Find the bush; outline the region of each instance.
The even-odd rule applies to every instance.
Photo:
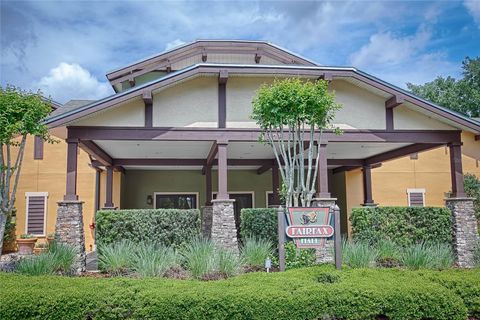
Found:
[[[258,268],[263,268],[265,263],[266,258],[273,256],[273,247],[272,243],[265,239],[245,238],[241,252],[243,258],[246,265]]]
[[[473,174],[465,174],[464,177],[465,193],[470,197],[474,198],[474,207],[476,216],[480,221],[480,179]]]
[[[399,245],[404,246],[417,243],[429,242],[448,243],[452,243],[452,228],[451,213],[447,208],[433,207],[365,207],[361,208],[353,208],[350,220],[352,224],[352,235],[355,240],[374,244],[382,240],[389,240]]]
[[[0,319],[173,319],[334,319],[355,320],[387,317],[391,320],[415,319],[464,320],[469,316],[479,316],[480,270],[413,271],[394,269],[345,269],[337,272],[331,265],[292,270],[282,273],[251,273],[225,280],[212,282],[186,281],[153,278],[143,279],[121,278],[100,279],[96,278],[47,276],[31,277],[8,273],[0,274]]]
[[[127,240],[124,240],[119,242],[101,246],[98,251],[98,266],[101,271],[117,276],[131,272],[133,268],[133,253],[135,249],[135,245],[131,241]]]
[[[241,221],[240,232],[242,239],[251,238],[264,239],[276,245],[278,242],[277,210],[270,208],[246,208],[241,210]]]
[[[164,276],[167,270],[176,266],[180,263],[176,253],[173,249],[165,247],[164,246],[152,243],[142,243],[140,244],[136,244],[132,256],[132,268],[137,274],[143,277],[147,277]]]
[[[365,268],[369,267],[374,266],[378,256],[378,251],[373,247],[365,242],[357,241],[356,242],[344,240],[342,244],[342,259],[345,264],[353,268]]]
[[[49,275],[58,273],[61,274],[68,275],[72,273],[72,267],[76,260],[76,252],[74,248],[68,245],[54,243],[49,248],[48,252],[39,255],[26,258],[20,261],[15,269],[19,273],[29,275]]]
[[[141,209],[139,210],[114,210],[98,211],[96,215],[96,244],[100,247],[125,240],[130,240],[136,243],[146,242],[162,244],[167,247],[177,248],[191,239],[199,236],[200,231],[200,214],[199,210],[193,209],[186,210],[168,209]]]
[[[287,241],[285,244],[285,265],[286,269],[291,269],[307,267],[315,265],[316,261],[315,249],[307,248],[297,248],[293,241]],[[276,255],[272,257],[272,265],[277,266],[279,265],[278,256]]]

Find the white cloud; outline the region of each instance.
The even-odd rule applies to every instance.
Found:
[[[107,96],[113,93],[109,84],[105,82],[100,82],[98,79],[91,75],[89,71],[76,64],[69,64],[62,61],[58,66],[50,70],[49,74],[41,78],[35,86],[39,88],[45,96],[50,96],[55,100],[64,103],[72,99],[91,99],[96,100]]]
[[[369,67],[380,64],[385,65],[395,65],[403,63],[415,55],[426,46],[430,38],[430,33],[424,30],[420,30],[414,35],[401,38],[402,37],[394,37],[390,32],[378,33],[371,36],[368,43],[360,48],[357,52],[353,53],[350,57],[350,62],[357,67]]]
[[[165,47],[165,51],[169,50],[182,45],[186,43],[180,39],[176,39],[172,41],[167,43]]]
[[[480,28],[480,1],[478,0],[466,0],[465,2],[464,0],[464,5],[472,16],[476,22],[479,26]]]

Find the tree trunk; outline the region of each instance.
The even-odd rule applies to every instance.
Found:
[[[3,249],[3,242],[5,230],[7,218],[7,216],[4,212],[0,213],[0,256]]]

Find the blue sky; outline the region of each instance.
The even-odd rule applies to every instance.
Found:
[[[1,57],[0,74],[2,87],[8,83],[32,90],[41,89],[44,93],[61,102],[73,99],[97,99],[114,93],[106,81],[105,72],[177,45],[197,39],[244,39],[267,40],[325,65],[353,66],[404,88],[406,82],[423,83],[441,75],[461,76],[461,62],[465,56],[480,56],[480,0],[452,1],[400,1],[344,1],[322,2],[292,1],[195,2],[121,1],[96,2],[92,1],[1,1],[0,3],[1,17]]]

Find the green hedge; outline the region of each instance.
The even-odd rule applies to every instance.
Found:
[[[192,238],[200,235],[200,214],[199,210],[193,209],[187,210],[165,209],[140,209],[136,210],[112,210],[98,211],[96,215],[96,244],[100,247],[104,245],[126,239],[136,242],[149,241],[154,241],[169,246],[178,247]]]
[[[357,240],[375,243],[380,240],[391,240],[400,245],[408,245],[413,243],[426,242],[452,243],[452,228],[451,213],[449,209],[438,207],[364,207],[362,208],[353,208],[350,218],[353,238]]]
[[[382,314],[392,320],[401,319],[414,319],[465,320],[468,316],[479,317],[480,270],[423,271],[419,272],[396,269],[346,269],[338,272],[331,266],[321,266],[278,273],[259,273],[247,274],[226,280],[205,282],[186,280],[115,278],[105,279],[51,276],[31,277],[13,274],[0,274],[0,319],[219,319],[374,319]]]
[[[278,243],[277,231],[278,233],[277,218],[277,210],[270,208],[246,208],[241,210],[241,220],[240,233],[242,238],[251,237],[262,238],[271,241],[274,246]]]

